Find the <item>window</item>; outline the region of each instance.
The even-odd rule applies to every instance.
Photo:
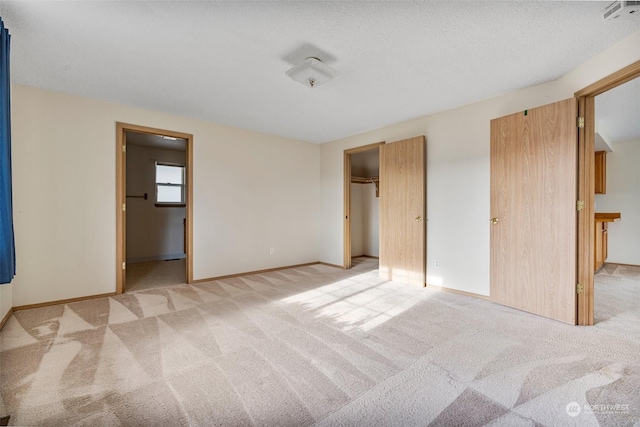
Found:
[[[185,206],[185,176],[184,172],[185,168],[183,165],[160,162],[156,162],[156,206],[170,207]]]

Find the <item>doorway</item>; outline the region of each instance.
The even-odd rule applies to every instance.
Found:
[[[344,154],[344,269],[351,269],[353,256],[367,255],[375,257],[379,257],[379,147],[385,143],[381,142],[346,150]],[[373,230],[378,227],[378,234]],[[365,206],[367,212],[365,217]]]
[[[189,134],[121,123],[117,123],[117,207],[117,254],[116,293],[120,294],[128,290],[140,290],[172,284],[188,283],[192,282],[192,145],[193,137]]]
[[[379,152],[379,178],[378,183],[379,193],[379,276],[386,280],[418,285],[422,287],[426,286],[426,227],[424,218],[426,209],[426,178],[425,174],[426,142],[424,135],[387,144],[379,143],[344,151],[344,210],[344,268],[351,268],[353,222],[351,217],[354,213],[351,206],[352,162],[357,154],[375,149]]]
[[[640,217],[640,209],[637,205],[637,197],[625,196],[632,184],[638,159],[636,152],[640,147],[637,117],[639,105],[637,93],[640,87],[640,60],[576,93],[579,100],[580,113],[585,119],[585,129],[580,133],[581,141],[580,148],[584,150],[580,165],[580,198],[585,201],[585,216],[584,233],[578,243],[580,267],[579,272],[579,281],[583,286],[583,292],[578,294],[578,325],[591,325],[607,316],[606,312],[607,302],[602,299],[597,319],[595,309],[596,265],[599,270],[598,281],[606,283],[608,279],[625,280],[625,270],[629,270],[636,277],[640,269],[632,267],[639,264],[640,253],[635,238]],[[599,179],[596,187],[596,151],[608,153],[598,155],[599,165],[610,163],[603,180]],[[612,222],[597,222],[603,217],[603,213],[620,214],[620,220],[607,216]],[[602,265],[608,253],[611,261],[631,266]],[[631,119],[623,120],[627,113],[631,113]],[[612,179],[606,180],[607,174]]]
[[[351,258],[365,257],[379,259],[379,253],[379,153],[377,149],[351,154],[351,183],[350,187],[351,233]]]

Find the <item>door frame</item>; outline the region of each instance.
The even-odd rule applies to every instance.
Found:
[[[593,231],[594,225],[595,175],[595,97],[607,91],[636,78],[640,77],[640,60],[582,89],[574,94],[578,102],[578,115],[584,118],[584,127],[579,129],[578,158],[578,200],[584,201],[584,209],[578,213],[577,264],[577,282],[583,285],[583,292],[577,294],[577,325],[590,326],[594,324],[594,273],[593,269],[595,240]]]
[[[126,281],[126,164],[126,131],[174,137],[186,140],[186,162],[185,166],[186,202],[185,214],[186,218],[186,245],[186,283],[193,283],[193,266],[192,262],[193,244],[193,208],[193,135],[185,133],[149,127],[131,124],[116,122],[116,294],[121,294],[125,291]]]
[[[343,269],[349,269],[352,267],[351,256],[351,203],[350,190],[352,174],[351,173],[351,155],[376,149],[385,144],[385,141],[379,142],[354,148],[344,150],[344,201],[343,205],[344,209],[343,220]]]

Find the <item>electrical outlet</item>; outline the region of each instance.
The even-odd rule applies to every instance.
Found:
[[[438,259],[437,258],[434,262],[435,268],[440,268],[440,260]]]
[[[269,250],[269,254],[272,255],[274,254],[274,248],[270,248]]]

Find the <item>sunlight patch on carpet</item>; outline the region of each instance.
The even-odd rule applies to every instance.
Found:
[[[309,311],[315,312],[317,317],[323,317],[330,318],[342,325],[342,329],[346,331],[356,329],[367,331],[380,325],[406,311],[432,294],[423,292],[421,288],[393,281],[385,281],[381,279],[372,283],[372,278],[376,278],[378,274],[377,270],[368,272],[341,280],[304,292],[280,300],[288,304],[298,304]]]

